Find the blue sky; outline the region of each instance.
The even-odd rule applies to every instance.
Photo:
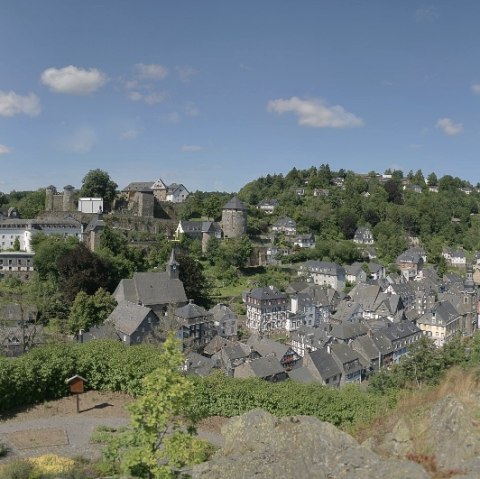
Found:
[[[480,179],[478,160],[480,148],[480,1],[311,0],[173,1],[151,0],[1,0],[0,5],[0,191],[35,189],[51,184],[81,186],[82,177],[91,169],[104,168],[121,187],[132,181],[182,182],[189,190],[238,191],[245,183],[268,173],[286,173],[294,166],[300,169],[327,163],[335,170],[343,168],[359,172],[384,171],[388,167],[459,176],[476,184]]]

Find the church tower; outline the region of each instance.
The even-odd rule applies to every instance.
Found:
[[[179,263],[176,261],[175,256],[175,251],[173,247],[172,249],[170,257],[170,258],[167,264],[166,271],[170,279],[179,279]]]

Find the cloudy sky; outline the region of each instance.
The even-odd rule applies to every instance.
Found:
[[[131,181],[154,181],[181,182],[189,189],[235,191],[259,176],[329,163],[332,169],[344,168],[364,172],[396,168],[460,176],[476,184],[480,179],[480,27],[480,2],[473,0],[444,1],[344,0],[244,0],[235,2],[222,0],[0,0],[0,191],[35,189],[53,184],[60,188],[69,183],[79,188],[83,176],[92,168],[106,169],[121,188]]]

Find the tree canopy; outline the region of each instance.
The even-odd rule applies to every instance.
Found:
[[[81,196],[86,197],[102,197],[106,202],[111,203],[115,197],[118,185],[111,179],[109,174],[105,171],[100,169],[95,169],[89,171],[82,180],[82,186],[80,192]]]

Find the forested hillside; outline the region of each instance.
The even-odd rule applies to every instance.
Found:
[[[289,216],[297,222],[297,232],[302,233],[312,232],[324,239],[351,240],[358,226],[370,226],[373,232],[379,257],[386,263],[393,261],[398,254],[406,249],[409,239],[418,238],[426,248],[429,262],[438,263],[443,246],[462,247],[471,252],[480,249],[480,226],[478,217],[480,193],[466,181],[448,175],[438,179],[434,172],[425,178],[420,170],[415,173],[411,172],[405,177],[401,171],[387,171],[382,175],[372,172],[365,175],[343,170],[332,172],[327,164],[306,170],[298,170],[294,168],[286,175],[267,175],[249,183],[240,190],[239,197],[253,207],[265,199],[276,199],[280,203],[271,216],[252,211],[249,226],[253,234],[264,232],[278,217]],[[413,186],[418,186],[418,192],[414,191]]]

